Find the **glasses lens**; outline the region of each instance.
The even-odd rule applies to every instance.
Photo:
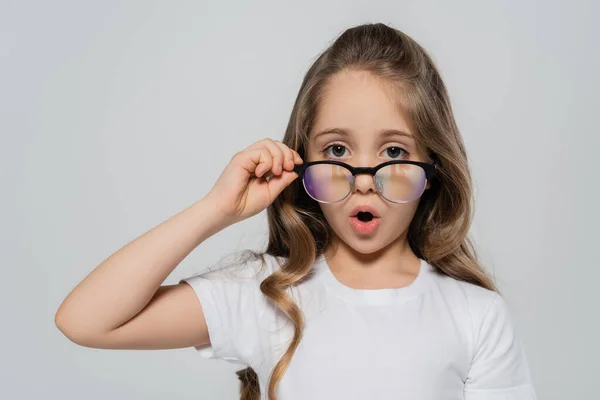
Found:
[[[316,164],[308,167],[305,171],[303,182],[307,193],[316,200],[324,202],[335,202],[341,200],[349,194],[351,188],[350,183],[352,179],[352,173],[346,168],[338,165],[330,164]]]
[[[389,201],[397,203],[405,203],[413,201],[421,196],[426,186],[426,176],[425,171],[422,167],[412,164],[392,164],[378,170],[375,176],[375,183],[380,194]],[[347,168],[333,164],[316,164],[308,167],[305,171],[303,182],[307,193],[317,201],[326,202],[338,202],[347,196],[351,190],[352,174]]]
[[[420,197],[425,189],[426,181],[426,175],[424,169],[418,165],[410,164],[391,164],[380,169],[375,176],[375,182],[379,191],[383,197],[393,202],[400,203],[410,202]]]

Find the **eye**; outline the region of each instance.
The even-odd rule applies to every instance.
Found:
[[[387,153],[390,157],[391,158],[396,159],[394,158],[399,158],[398,156],[403,154],[407,157],[409,153],[404,149],[398,146],[391,146],[387,148],[386,149]]]
[[[332,158],[339,158],[344,157],[346,149],[344,145],[337,143],[333,143],[325,148],[321,153],[323,153]],[[400,156],[404,155],[406,157],[410,154],[404,148],[397,146],[391,146],[386,149],[388,157],[392,159],[403,158]],[[332,152],[328,153],[331,148]]]
[[[332,157],[334,158],[338,157],[342,157],[344,156],[344,152],[346,149],[346,147],[340,144],[335,143],[326,147],[322,152],[329,156],[328,150],[331,149],[333,150],[333,154]]]

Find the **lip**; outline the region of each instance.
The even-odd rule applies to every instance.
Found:
[[[349,217],[350,223],[353,229],[357,234],[364,235],[371,235],[375,233],[380,224],[381,220],[380,218],[373,218],[371,221],[365,222],[360,221],[357,217]]]
[[[372,214],[374,218],[379,218],[380,216],[378,212],[374,207],[367,205],[359,205],[355,207],[354,207],[350,213],[350,217],[354,217],[360,212],[368,212]]]

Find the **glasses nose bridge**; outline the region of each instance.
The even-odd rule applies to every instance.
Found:
[[[357,189],[363,191],[363,184],[357,184],[357,177],[360,175],[369,175],[371,179],[368,182],[364,191],[368,191],[370,189],[374,189],[375,192],[379,192],[379,184],[375,176],[376,172],[376,167],[355,167],[352,172],[351,191],[355,191]]]
[[[354,176],[361,174],[368,174],[372,176],[374,176],[376,167],[355,167],[353,173]]]

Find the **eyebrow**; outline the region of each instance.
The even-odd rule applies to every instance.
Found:
[[[320,137],[331,134],[336,134],[344,136],[350,136],[353,130],[342,128],[327,128],[320,131],[313,136],[315,140]],[[382,129],[378,134],[383,138],[388,138],[398,136],[403,136],[408,138],[414,141],[414,138],[412,134],[402,131],[394,129]]]

